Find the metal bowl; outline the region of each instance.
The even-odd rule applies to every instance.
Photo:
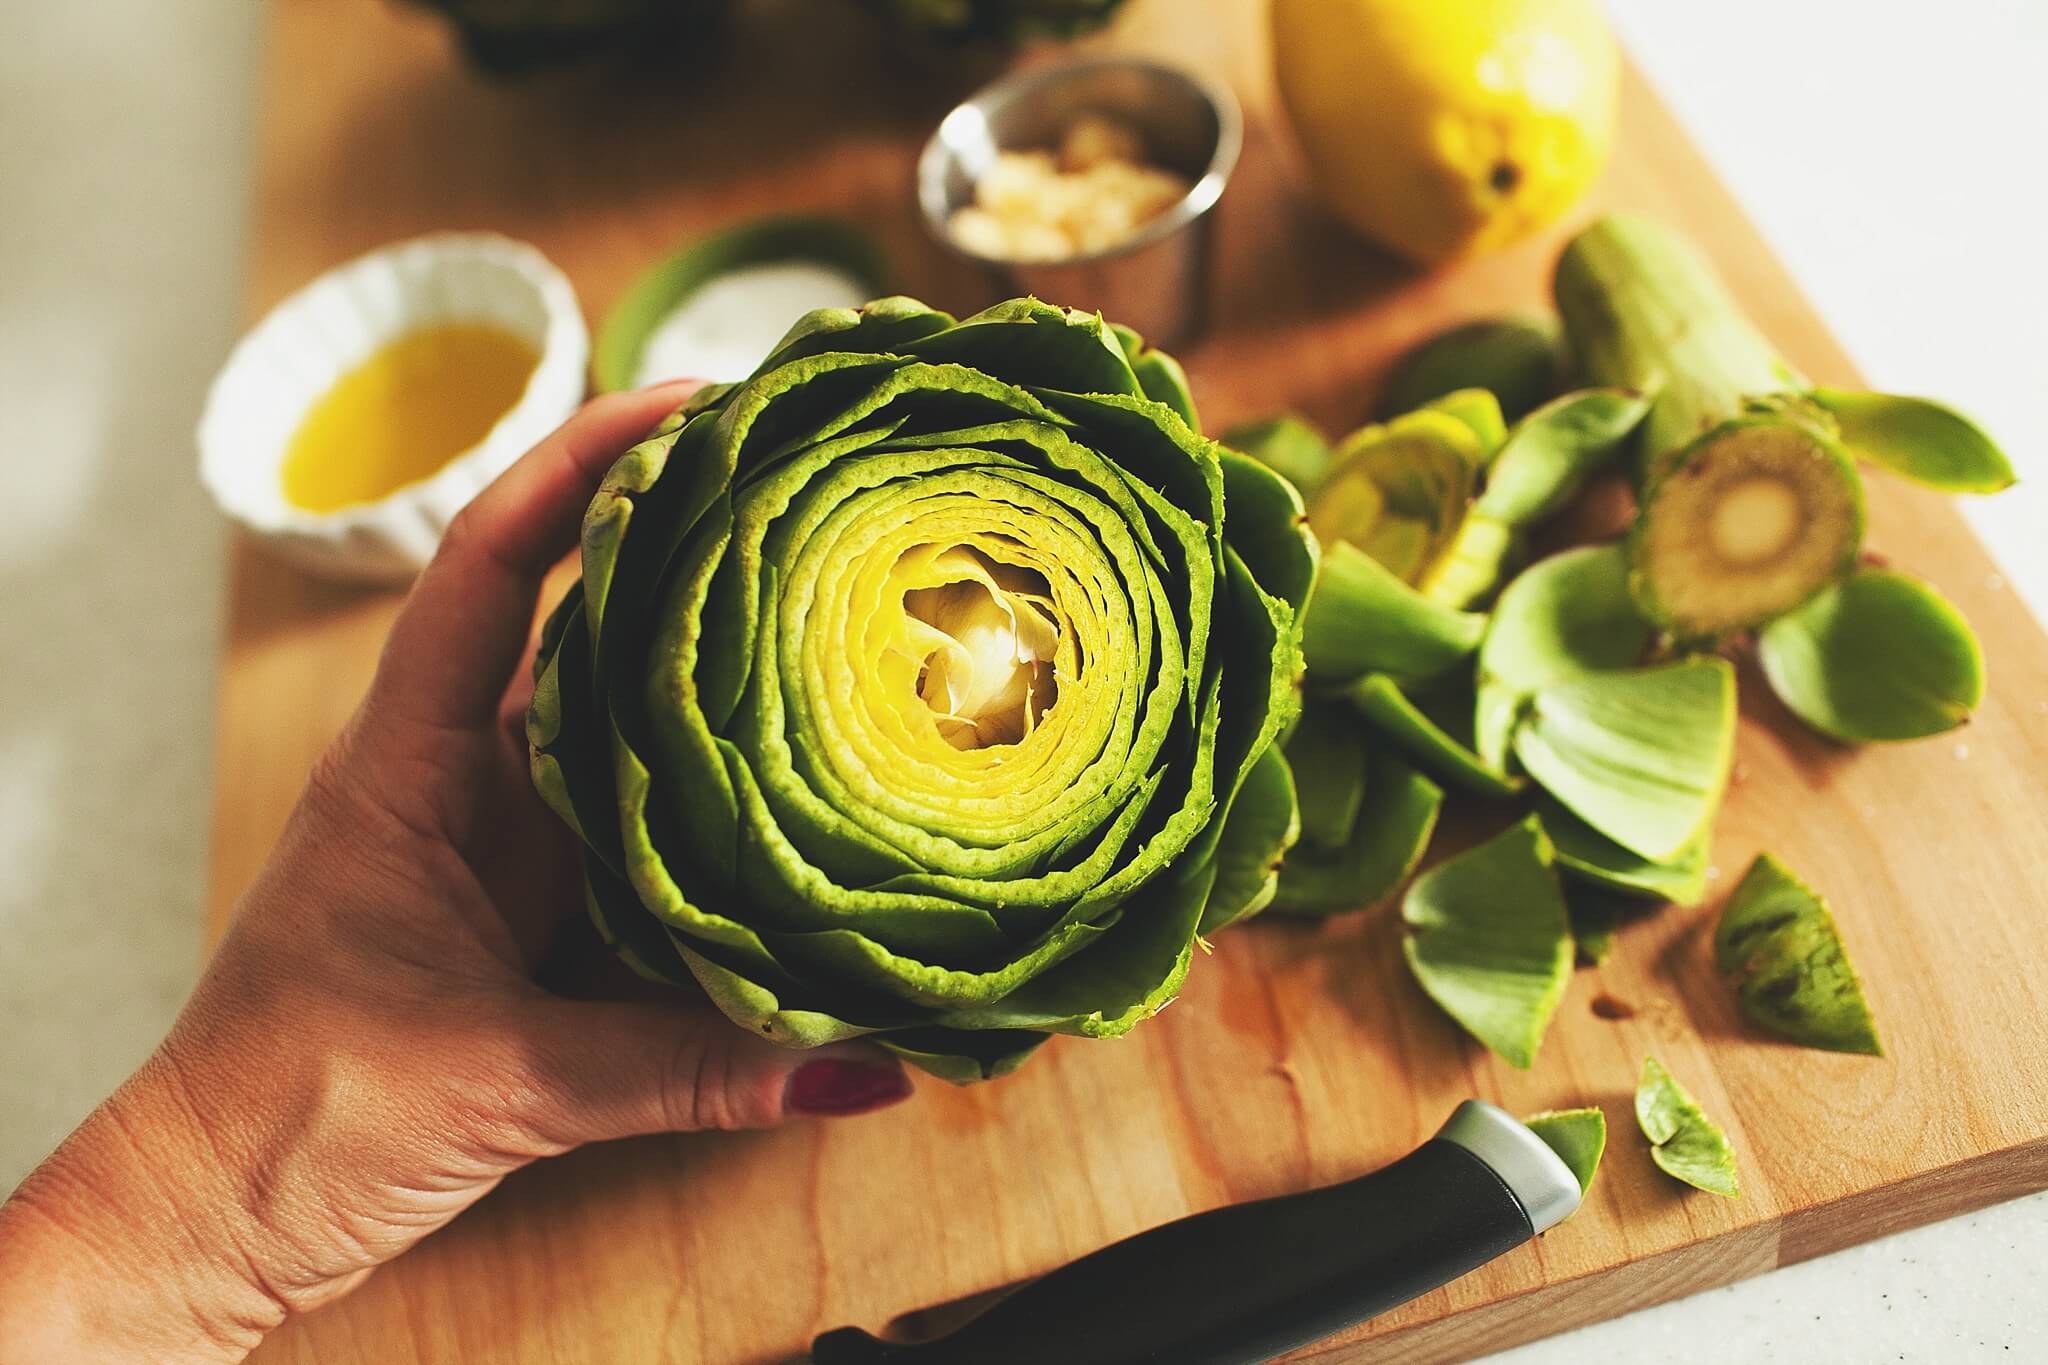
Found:
[[[1214,222],[1210,211],[1223,192],[1242,147],[1242,117],[1229,89],[1177,68],[1135,59],[1102,59],[1027,71],[991,84],[949,112],[921,154],[917,175],[920,204],[928,229],[944,247],[989,269],[1000,292],[1032,294],[1057,304],[1095,310],[1161,344],[1175,344],[1193,335],[1203,323]],[[959,245],[948,228],[953,212],[973,201],[975,184],[1002,151],[1054,148],[1072,120],[1089,111],[1113,116],[1142,132],[1149,159],[1191,181],[1187,195],[1114,248],[1056,261],[1026,262],[982,256]]]

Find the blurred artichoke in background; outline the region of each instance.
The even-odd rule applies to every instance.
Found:
[[[726,23],[741,0],[411,0],[448,18],[466,53],[477,67],[497,75],[512,75],[607,52],[628,51],[647,45],[699,40]],[[1072,38],[1105,24],[1124,0],[860,0],[905,36],[953,44],[1000,48],[1040,38]],[[792,42],[802,37],[791,29]]]
[[[706,391],[615,465],[586,514],[581,575],[545,630],[528,728],[536,786],[582,840],[591,911],[606,938],[645,975],[701,987],[740,1026],[793,1047],[868,1036],[936,1073],[964,1082],[1002,1073],[1051,1033],[1116,1036],[1162,1007],[1180,988],[1197,937],[1263,908],[1298,825],[1293,785],[1277,740],[1297,713],[1298,623],[1317,563],[1294,488],[1261,465],[1201,437],[1178,365],[1097,317],[1018,299],[962,320],[900,298],[805,316],[749,381]]]
[[[498,75],[511,75],[601,53],[699,36],[724,24],[739,0],[412,0],[447,17],[468,56],[478,68]]]
[[[1015,44],[1037,38],[1071,38],[1100,27],[1111,19],[1124,0],[861,0],[870,9],[886,17],[905,32],[929,36],[946,42]]]

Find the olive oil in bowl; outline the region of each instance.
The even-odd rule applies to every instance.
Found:
[[[284,498],[300,511],[322,514],[381,499],[405,486],[429,478],[455,458],[478,445],[520,399],[542,357],[525,337],[491,323],[452,322],[425,325],[385,344],[340,378],[307,412],[290,441],[280,471]]]

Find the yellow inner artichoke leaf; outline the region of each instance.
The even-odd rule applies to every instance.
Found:
[[[1088,666],[1128,641],[1129,621],[1118,609],[1100,548],[1000,501],[945,496],[927,500],[909,517],[861,545],[836,573],[828,569],[805,632],[807,653],[823,673],[812,693],[836,716],[832,728],[847,744],[833,761],[865,768],[877,780],[914,800],[965,801],[989,814],[1011,802],[1040,803],[1071,786],[1095,762],[1125,688],[1136,683],[1121,668]]]

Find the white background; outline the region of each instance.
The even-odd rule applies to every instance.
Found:
[[[101,0],[89,5],[11,3],[0,59],[0,622],[0,1190],[9,1189],[158,1040],[197,974],[223,536],[193,477],[190,436],[204,387],[239,325],[262,7],[243,0]],[[2048,616],[2048,190],[2048,7],[2035,0],[1716,0],[1611,0],[1625,38],[1877,387],[1939,395],[1980,416],[2011,450],[2032,485],[1971,509],[2015,588]],[[1517,1365],[1654,1358],[1672,1362],[2040,1359],[2048,1349],[2048,1196],[2038,1196],[1523,1349]]]

